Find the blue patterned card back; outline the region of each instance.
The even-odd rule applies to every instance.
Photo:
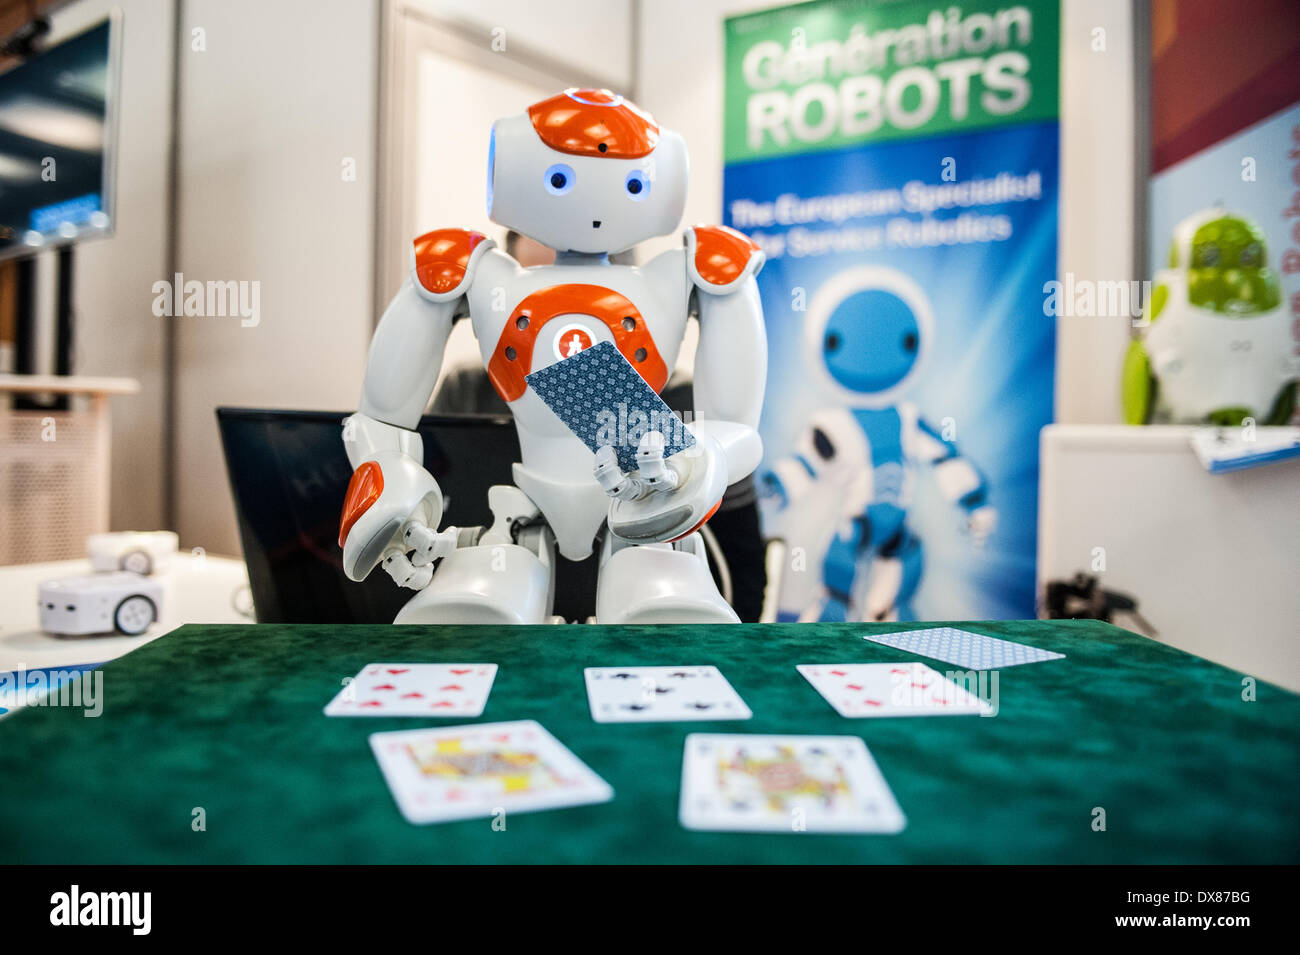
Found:
[[[639,441],[646,431],[655,430],[662,432],[665,440],[665,458],[692,446],[696,441],[683,423],[610,341],[603,341],[576,354],[526,376],[527,383],[576,436],[593,452],[606,445],[614,446],[620,468],[627,472],[637,470],[636,453]]]
[[[866,640],[972,670],[998,669],[1023,664],[1065,658],[1063,654],[1011,641],[950,627],[939,627],[880,634],[870,634],[863,636]]]

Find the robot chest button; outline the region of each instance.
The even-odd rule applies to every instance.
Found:
[[[657,393],[667,382],[668,370],[654,343],[643,318],[630,300],[616,291],[600,286],[575,284],[549,287],[529,295],[512,312],[489,362],[488,373],[494,387],[505,401],[510,402],[522,396],[527,389],[525,377],[533,368],[534,351],[538,335],[547,323],[562,316],[586,315],[590,322],[572,322],[561,327],[553,338],[553,351],[556,360],[562,360],[590,347],[597,342],[590,324],[599,323],[609,330],[615,345]]]

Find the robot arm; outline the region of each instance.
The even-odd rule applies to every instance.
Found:
[[[452,323],[462,308],[478,257],[494,244],[480,235],[462,230],[438,230],[415,241],[412,278],[405,282],[386,310],[371,342],[359,411],[344,421],[343,441],[354,472],[345,499],[338,540],[344,552],[344,570],[352,580],[363,580],[380,560],[398,583],[419,590],[432,578],[432,562],[454,549],[455,531],[435,533],[442,516],[442,495],[436,481],[423,467],[422,441],[414,430],[436,384]]]
[[[725,227],[698,226],[686,232],[688,274],[695,287],[694,298],[700,329],[694,376],[695,431],[715,438],[726,458],[728,486],[751,474],[762,456],[762,444],[756,429],[762,408],[766,378],[767,348],[763,313],[755,277],[765,261],[763,252],[746,236]]]
[[[603,448],[596,454],[594,475],[611,500],[608,526],[617,538],[642,543],[677,540],[698,530],[716,511],[728,486],[752,474],[763,453],[757,430],[766,374],[766,339],[755,274],[763,264],[763,254],[748,238],[727,228],[699,226],[685,232],[687,272],[696,289],[695,302],[701,328],[694,378],[695,419],[688,427],[697,440],[693,447],[665,461],[663,436],[655,432],[644,435],[637,449],[637,471],[625,475],[618,466],[612,448]]]
[[[916,458],[932,465],[941,491],[947,499],[961,507],[966,516],[967,528],[977,544],[981,544],[996,526],[997,511],[987,504],[987,484],[983,476],[967,458],[961,456],[954,442],[943,437],[941,433],[923,420],[917,419],[914,434],[914,454]]]

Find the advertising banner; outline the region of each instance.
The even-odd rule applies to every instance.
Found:
[[[767,319],[770,360],[759,479],[765,533],[787,542],[780,583],[780,615],[785,620],[980,619],[1033,617],[1039,430],[1053,418],[1054,325],[1044,308],[1045,289],[1056,279],[1058,167],[1059,8],[1055,3],[966,2],[942,5],[825,0],[732,18],[726,22],[724,217],[727,224],[751,237],[768,255],[759,283]]]

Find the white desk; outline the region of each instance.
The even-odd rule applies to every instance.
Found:
[[[53,636],[39,630],[37,595],[39,583],[50,579],[91,573],[88,560],[77,560],[0,567],[0,672],[106,662],[129,652],[185,623],[253,623],[246,568],[241,560],[211,556],[199,557],[182,551],[159,577],[165,591],[159,620],[143,635]]]
[[[1136,596],[1140,611],[1158,631],[1159,641],[1300,692],[1300,590],[1295,581],[1300,537],[1300,457],[1229,473],[1211,474],[1202,467],[1190,447],[1190,426],[1052,425],[1042,431],[1038,570],[1040,595],[1047,579],[1069,579],[1077,570],[1096,574],[1102,587]]]

